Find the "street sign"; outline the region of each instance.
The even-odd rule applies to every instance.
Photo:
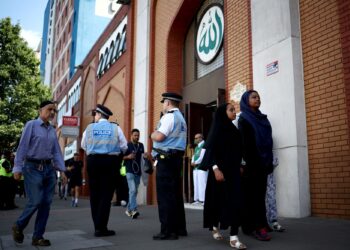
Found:
[[[63,116],[62,125],[65,126],[71,126],[75,127],[79,125],[79,117],[75,116]]]

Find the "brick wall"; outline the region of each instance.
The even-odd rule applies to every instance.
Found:
[[[224,43],[225,49],[225,72],[226,92],[227,100],[229,100],[229,93],[239,80],[239,82],[247,85],[247,89],[252,88],[252,46],[251,42],[250,1],[230,0],[232,1],[225,1],[224,5],[225,19],[225,39]],[[237,102],[235,106],[238,112],[239,106]]]
[[[306,106],[309,155],[311,203],[312,214],[318,216],[350,218],[350,161],[349,138],[349,100],[346,96],[346,92],[350,92],[349,87],[345,87],[345,81],[349,79],[349,37],[345,43],[348,57],[344,57],[344,41],[340,32],[345,30],[344,25],[349,29],[349,5],[347,1],[327,0],[300,0],[300,16],[303,56]],[[347,61],[347,69],[345,64]]]

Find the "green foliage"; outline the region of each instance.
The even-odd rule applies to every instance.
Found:
[[[10,18],[0,19],[0,112],[0,150],[11,150],[16,147],[25,123],[29,120],[34,119],[37,115],[40,102],[46,99],[51,99],[51,93],[50,89],[42,84],[39,71],[39,62],[35,56],[34,52],[20,36],[20,24],[12,25]]]

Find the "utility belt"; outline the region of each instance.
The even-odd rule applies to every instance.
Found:
[[[52,163],[52,159],[41,159],[43,160],[31,158],[27,158],[26,161],[29,162],[42,165],[47,165]]]
[[[172,158],[181,157],[184,155],[184,151],[174,149],[170,149],[167,151],[160,149],[154,148],[152,149],[159,154],[156,155],[156,159],[168,159]]]

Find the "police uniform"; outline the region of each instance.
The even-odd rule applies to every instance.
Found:
[[[87,157],[87,170],[89,178],[90,198],[91,211],[95,229],[95,236],[105,236],[114,235],[115,232],[107,229],[108,219],[109,221],[110,207],[115,185],[115,176],[117,175],[118,167],[121,163],[121,154],[127,150],[127,141],[122,131],[118,125],[107,120],[113,114],[108,108],[102,105],[98,104],[95,112],[97,112],[104,115],[107,119],[103,118],[100,119],[96,122],[88,125],[82,137],[82,148],[86,151]]]
[[[187,125],[181,113],[178,108],[173,108],[163,115],[157,126],[157,131],[165,135],[165,139],[162,141],[153,141],[153,149],[152,154],[156,161],[156,184],[159,218],[161,225],[161,230],[160,234],[154,235],[152,239],[159,240],[172,238],[177,239],[177,235],[187,236],[186,226],[184,206],[181,188],[181,172],[183,160],[183,156],[186,145],[186,141]],[[179,102],[182,100],[182,97],[174,93],[164,93],[162,102],[167,99]]]

